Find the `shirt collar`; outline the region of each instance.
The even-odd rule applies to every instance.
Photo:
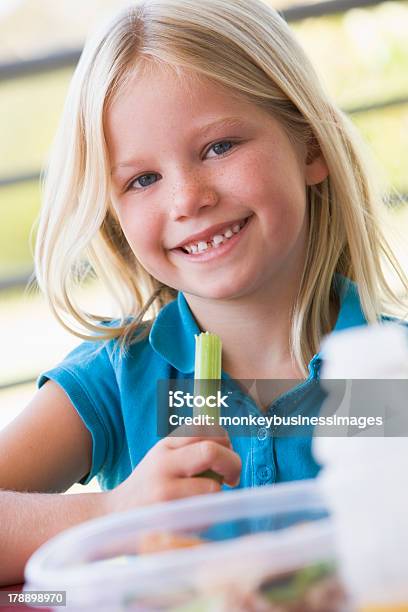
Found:
[[[335,333],[348,328],[355,327],[368,324],[363,312],[356,283],[341,275],[337,274],[336,273],[334,281],[336,291],[340,299],[340,309],[336,323],[332,333]]]
[[[149,340],[153,350],[179,371],[186,374],[194,372],[195,346],[195,335],[201,332],[182,292],[178,292],[177,298],[163,307],[157,316],[152,326],[149,336]],[[340,308],[338,318],[332,333],[336,333],[347,328],[363,325],[367,323],[361,307],[357,286],[354,282],[341,275],[335,275],[335,286],[340,299]],[[314,370],[321,360],[321,355],[317,354],[312,358],[309,368]]]
[[[367,321],[363,312],[356,283],[345,277],[336,273],[334,280],[335,289],[340,301],[340,307],[338,317],[335,325],[331,333],[337,333],[343,330],[367,324]],[[317,352],[311,360],[308,366],[309,372],[312,378],[319,377],[323,359],[321,352]]]
[[[162,308],[155,320],[152,326],[149,336],[149,340],[152,348],[175,368],[183,373],[189,373],[194,371],[195,349],[195,334],[200,334],[201,332],[194,318],[186,300],[182,292],[178,292],[177,298]]]

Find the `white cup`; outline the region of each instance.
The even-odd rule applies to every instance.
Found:
[[[362,609],[378,606],[406,605],[408,610],[408,437],[367,437],[364,432],[354,437],[324,437],[321,430],[313,442],[313,451],[317,461],[324,466],[318,477],[335,525],[341,574],[356,607]],[[408,333],[401,325],[388,325],[368,326],[331,335],[322,344],[323,365],[321,378],[324,387],[324,379],[392,379],[408,379]],[[398,397],[393,395],[396,410],[408,412],[408,397]],[[340,413],[347,414],[348,408],[346,393],[345,400],[339,408]]]

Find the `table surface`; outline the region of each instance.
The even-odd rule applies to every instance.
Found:
[[[19,604],[20,605],[4,606],[0,605],[0,612],[16,612],[24,610],[28,610],[32,612],[34,608],[25,605]],[[24,583],[0,587],[0,591],[21,592],[23,588],[24,584]],[[50,612],[50,608],[42,607],[37,609],[43,612]]]

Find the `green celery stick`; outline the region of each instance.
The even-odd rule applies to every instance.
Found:
[[[195,360],[195,373],[194,394],[206,397],[210,395],[216,395],[221,388],[221,362],[222,346],[220,338],[215,334],[206,332],[195,336],[196,343]],[[217,422],[219,414],[219,409],[206,406],[195,409],[197,414],[205,414],[216,417]]]
[[[210,395],[216,395],[221,388],[221,364],[222,346],[221,339],[215,334],[207,332],[195,335],[196,345],[195,354],[194,395],[200,395],[206,397]],[[208,415],[214,418],[214,423],[218,424],[218,420],[220,413],[220,408],[204,406],[201,408],[194,408],[194,416],[199,415]],[[212,470],[207,470],[197,476],[211,477],[222,484],[223,478]]]

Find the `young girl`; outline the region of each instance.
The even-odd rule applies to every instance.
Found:
[[[158,379],[186,379],[194,376],[194,335],[205,329],[220,335],[223,345],[223,377],[302,380],[273,404],[306,406],[309,387],[320,374],[319,343],[325,334],[383,319],[385,305],[404,305],[385,280],[381,265],[384,255],[407,290],[408,283],[387,244],[378,222],[382,199],[368,173],[351,124],[324,93],[310,64],[282,18],[261,0],[145,0],[120,13],[86,45],[73,79],[47,174],[35,256],[38,281],[61,325],[85,340],[58,365],[38,378],[39,391],[22,415],[1,434],[0,488],[41,494],[0,493],[3,514],[23,529],[30,521],[42,527],[20,554],[20,562],[42,541],[63,528],[90,517],[160,501],[220,490],[216,480],[196,476],[209,468],[222,475],[226,485],[246,487],[316,476],[319,467],[312,458],[309,437],[272,437],[261,427],[255,436],[228,438],[169,436],[161,440],[157,434],[156,388]],[[73,290],[91,273],[104,282],[121,308],[121,319],[86,312],[75,300]],[[63,491],[75,482],[87,483],[97,475],[102,493],[70,496],[43,495]],[[249,397],[246,406],[251,414],[271,413],[271,407]],[[15,519],[23,504],[30,507],[29,519]],[[46,528],[41,520],[45,509],[50,518]]]

